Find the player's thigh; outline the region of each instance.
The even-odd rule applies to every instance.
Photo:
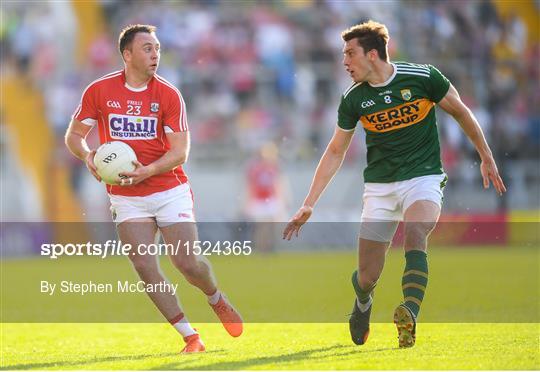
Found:
[[[120,240],[125,244],[131,244],[131,250],[129,256],[128,256],[136,268],[148,268],[157,267],[157,260],[155,256],[147,254],[145,247],[155,242],[157,227],[156,221],[152,218],[133,218],[125,221],[117,225],[117,230]]]
[[[183,265],[187,265],[196,261],[198,256],[193,253],[193,245],[198,239],[198,234],[197,227],[195,222],[180,222],[161,227],[160,229],[163,239],[167,244],[171,244],[178,248],[170,256],[171,259],[176,266]]]
[[[436,224],[439,218],[441,210],[441,206],[438,204],[430,200],[417,200],[406,209],[404,213],[404,223],[412,223],[416,222],[430,224]]]
[[[360,238],[365,240],[386,243],[391,241],[396,230],[399,222],[402,218],[402,212],[400,206],[400,201],[399,194],[396,193],[397,189],[397,183],[389,183],[385,184],[379,183],[366,183],[363,196],[363,208],[361,217],[360,232]]]
[[[405,182],[402,187],[403,199],[404,221],[409,222],[417,221],[420,222],[436,222],[440,214],[443,200],[443,191],[448,177],[444,174],[439,175],[431,175],[414,178]]]

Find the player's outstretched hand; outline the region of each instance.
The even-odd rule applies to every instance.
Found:
[[[85,164],[88,169],[94,177],[95,178],[100,182],[101,182],[101,178],[97,173],[97,169],[94,162],[94,157],[96,153],[96,150],[91,150],[87,155],[85,159]]]
[[[506,188],[500,176],[495,162],[493,158],[489,156],[489,158],[482,160],[480,167],[481,173],[483,180],[483,185],[485,189],[489,188],[490,182],[492,182],[498,194],[500,195],[504,192],[506,192]]]
[[[122,172],[119,174],[122,178],[118,181],[118,185],[123,186],[128,186],[135,185],[140,183],[151,176],[152,176],[152,172],[150,167],[142,165],[139,161],[136,160],[132,162],[135,166],[135,170],[131,172]]]
[[[294,234],[297,238],[301,228],[310,217],[313,211],[313,208],[308,206],[302,206],[292,218],[289,222],[284,230],[283,235],[283,239],[290,240]]]

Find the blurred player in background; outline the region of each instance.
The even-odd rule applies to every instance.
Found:
[[[433,66],[400,62],[391,63],[388,57],[388,31],[385,25],[371,21],[346,29],[342,34],[344,59],[343,63],[354,83],[343,93],[338,111],[338,122],[333,136],[317,167],[309,192],[302,206],[292,218],[284,232],[284,238],[290,239],[310,217],[317,200],[340,167],[359,121],[366,132],[367,166],[364,171],[365,189],[358,250],[358,269],[353,273],[352,282],[357,296],[349,322],[352,341],[360,345],[365,343],[369,334],[369,322],[373,299],[372,295],[383,268],[387,251],[400,221],[404,221],[404,247],[406,264],[402,279],[404,301],[394,311],[394,322],[397,327],[400,347],[411,347],[415,344],[416,322],[428,280],[427,239],[437,222],[440,214],[446,177],[442,168],[435,112],[435,104],[454,117],[475,147],[481,160],[480,168],[484,188],[488,188],[491,181],[499,195],[506,191],[490,149],[476,119],[447,78]]]
[[[130,25],[120,32],[119,49],[125,65],[124,70],[111,73],[91,83],[83,93],[81,102],[73,117],[66,135],[66,145],[73,154],[84,162],[94,177],[99,180],[93,160],[95,150],[90,150],[85,139],[92,128],[97,124],[101,143],[112,141],[123,141],[130,145],[137,155],[136,169],[115,185],[107,185],[111,203],[111,209],[121,241],[135,246],[153,243],[158,229],[166,243],[172,243],[175,247],[179,241],[190,244],[198,239],[193,210],[193,196],[187,178],[181,166],[188,158],[190,143],[185,104],[179,91],[156,73],[160,58],[160,44],[155,33],[156,27],[148,25]],[[240,335],[243,329],[241,317],[218,289],[210,264],[205,258],[188,253],[185,245],[181,244],[184,250],[170,255],[173,264],[191,284],[197,287],[208,296],[208,301],[230,335],[236,337]],[[191,326],[181,309],[176,296],[169,291],[147,293],[163,315],[183,337],[186,344],[182,352],[200,352],[206,350],[199,335]],[[147,284],[169,283],[161,271],[156,256],[133,253],[128,256],[140,278]]]
[[[287,185],[278,163],[278,151],[277,147],[274,143],[270,142],[262,146],[256,158],[248,164],[246,175],[247,192],[243,213],[247,220],[255,223],[253,239],[256,247],[259,252],[271,252],[275,247],[275,229],[276,223],[284,220],[287,200],[288,200]]]

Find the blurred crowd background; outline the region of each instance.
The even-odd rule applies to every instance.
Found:
[[[64,221],[109,220],[104,187],[90,178],[82,163],[70,156],[63,143],[64,133],[86,85],[106,73],[123,68],[116,44],[119,31],[129,23],[156,24],[162,49],[159,73],[179,88],[186,102],[193,146],[187,170],[195,192],[199,219],[216,221],[242,218],[250,178],[249,165],[270,142],[278,149],[274,161],[283,181],[283,212],[277,219],[285,220],[302,202],[316,165],[334,129],[340,95],[351,83],[343,68],[341,30],[371,18],[386,24],[390,32],[390,59],[434,64],[450,79],[479,120],[492,147],[510,192],[502,198],[497,198],[494,191],[482,192],[477,154],[452,118],[439,111],[439,126],[444,166],[450,178],[445,200],[446,213],[498,213],[510,210],[538,210],[540,201],[539,146],[540,139],[539,28],[540,1],[412,1],[296,0],[266,1],[118,1],[106,0],[77,2],[2,2],[0,31],[2,75],[1,138],[2,217],[3,221],[26,220]],[[361,211],[362,171],[365,164],[364,130],[358,129],[342,170],[321,201],[318,220],[358,220]]]

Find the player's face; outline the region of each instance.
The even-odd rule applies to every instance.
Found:
[[[155,33],[150,33],[140,32],[135,35],[130,49],[125,54],[125,61],[129,66],[140,73],[150,77],[156,73],[159,64],[160,54],[160,45]]]
[[[355,82],[363,82],[367,80],[372,70],[371,53],[365,53],[363,48],[358,43],[356,38],[349,41],[345,42],[343,49],[344,58],[343,61],[345,68]]]

